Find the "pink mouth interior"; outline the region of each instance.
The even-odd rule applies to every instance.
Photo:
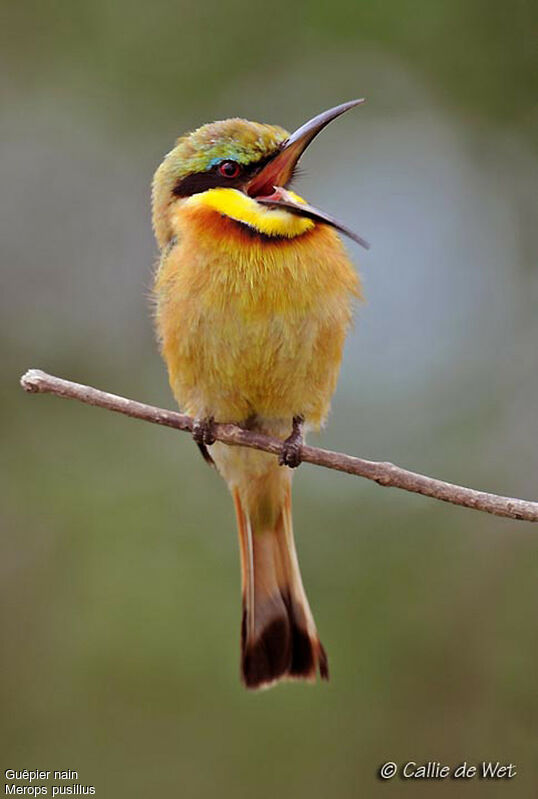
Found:
[[[293,154],[284,149],[268,164],[253,179],[247,187],[247,191],[248,195],[255,198],[272,196],[276,187],[280,187],[288,181],[290,176],[290,164],[295,160]]]

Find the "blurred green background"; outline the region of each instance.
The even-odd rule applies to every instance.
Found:
[[[421,783],[423,795],[532,796],[538,785],[538,530],[303,465],[295,479],[295,523],[303,576],[332,667],[329,686],[285,685],[255,696],[242,690],[238,677],[240,602],[238,555],[232,505],[224,486],[198,456],[189,437],[50,397],[25,396],[17,385],[20,373],[32,366],[167,407],[174,406],[153,336],[149,292],[155,255],[149,216],[149,185],[153,171],[178,134],[211,119],[240,115],[293,128],[326,107],[363,94],[369,103],[332,125],[309,150],[298,190],[372,241],[370,253],[351,249],[364,277],[366,298],[347,346],[341,381],[321,444],[496,492],[531,498],[538,497],[538,293],[536,203],[536,6],[525,0],[456,0],[292,2],[128,0],[3,0],[0,55],[2,99],[0,176],[2,472],[2,768],[74,769],[99,797],[364,797],[417,795],[416,782],[380,783],[376,772],[383,761],[513,761],[519,774],[511,782]]]

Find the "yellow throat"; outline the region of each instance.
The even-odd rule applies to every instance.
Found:
[[[230,188],[213,188],[202,193],[194,194],[183,202],[182,207],[186,209],[203,209],[212,210],[226,217],[249,227],[265,236],[292,239],[314,229],[315,223],[307,217],[303,217],[281,208],[273,208],[262,205],[253,198],[238,190]],[[304,203],[303,199],[292,192],[288,192],[296,202]]]

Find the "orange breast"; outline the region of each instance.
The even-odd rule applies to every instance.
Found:
[[[164,256],[156,277],[157,325],[173,391],[182,409],[195,416],[213,415],[218,421],[240,421],[253,414],[282,420],[301,413],[313,427],[319,426],[326,415],[337,377],[345,335],[350,321],[352,297],[360,294],[359,282],[339,238],[331,228],[318,224],[310,231],[292,239],[264,236],[208,208],[179,206],[173,220],[178,243]]]

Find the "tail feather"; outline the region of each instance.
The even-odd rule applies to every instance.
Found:
[[[244,684],[249,688],[255,689],[268,686],[282,679],[303,679],[314,682],[318,669],[322,679],[328,679],[328,665],[326,653],[319,639],[302,582],[294,543],[291,519],[290,487],[288,483],[281,507],[273,514],[259,514],[245,508],[237,488],[233,492],[238,523],[242,572],[243,613],[241,635],[241,671]],[[267,520],[272,518],[272,523],[267,525]]]

